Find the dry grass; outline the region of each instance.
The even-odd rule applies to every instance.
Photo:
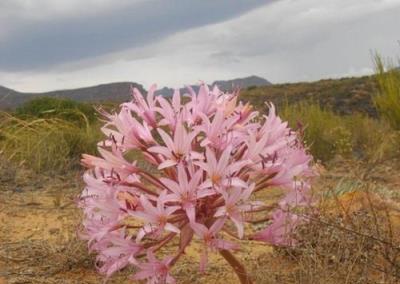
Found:
[[[97,127],[92,126],[87,122],[85,126],[81,126],[65,120],[57,118],[44,118],[22,119],[14,115],[3,112],[0,115],[0,153],[8,159],[15,162],[20,165],[25,165],[33,169],[38,172],[44,171],[65,172],[77,165],[81,153],[87,152],[93,154],[96,150],[96,144],[100,137]]]
[[[352,169],[344,175],[336,176],[335,181],[328,181],[332,176],[329,172],[325,174],[319,184],[317,192],[319,199],[317,210],[304,215],[310,221],[295,234],[300,244],[293,248],[276,248],[273,256],[265,254],[259,257],[258,265],[253,274],[257,283],[351,283],[400,283],[400,205],[398,201],[399,177],[391,187],[386,180],[375,179],[371,171],[381,170],[382,164],[356,166],[354,163]],[[270,276],[266,277],[264,271]]]
[[[392,230],[393,224],[392,216],[385,216],[385,210],[377,210],[371,203],[369,208],[361,208],[353,212],[343,212],[343,214],[323,214],[316,217],[298,233],[302,241],[296,249],[287,249],[279,251],[299,264],[293,274],[296,283],[398,283],[400,279],[399,269],[400,265],[400,249],[398,240],[394,239]]]

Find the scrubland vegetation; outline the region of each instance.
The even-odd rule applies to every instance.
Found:
[[[336,111],[332,104],[327,104],[323,106],[314,98],[291,102],[287,99],[282,99],[278,105],[278,112],[281,117],[289,122],[291,127],[303,133],[304,141],[315,158],[325,164],[339,155],[344,158],[360,160],[373,160],[393,157],[398,153],[398,147],[399,135],[397,131],[400,124],[399,103],[400,99],[400,81],[398,71],[394,70],[384,73],[382,65],[378,65],[378,76],[369,78],[378,82],[379,89],[371,95],[371,101],[376,105],[377,117],[356,110],[353,114],[343,114]],[[35,99],[16,109],[15,113],[1,112],[0,133],[0,149],[4,156],[18,163],[27,164],[38,172],[50,170],[63,171],[76,167],[81,153],[94,153],[96,149],[96,143],[101,136],[99,129],[100,125],[97,120],[98,116],[93,106],[69,100],[53,98],[41,98]],[[244,90],[241,99],[253,102],[260,111],[267,112],[267,108],[262,100],[263,94],[257,94],[257,99],[254,98],[254,89],[250,88],[251,92]]]
[[[84,152],[93,153],[96,148],[96,143],[99,139],[99,125],[96,121],[95,111],[92,106],[67,100],[63,100],[52,98],[41,98],[32,101],[17,109],[14,114],[4,112],[0,113],[0,145],[1,153],[9,160],[18,164],[27,166],[38,172],[65,172],[73,168],[77,168],[80,155]]]
[[[249,263],[251,274],[255,283],[400,283],[400,174],[398,168],[400,163],[400,73],[398,69],[385,70],[385,65],[380,58],[376,57],[377,74],[369,78],[372,87],[370,97],[373,107],[359,108],[353,114],[347,110],[352,108],[351,103],[339,111],[335,108],[335,104],[322,104],[316,98],[292,99],[282,99],[278,106],[279,115],[286,119],[292,127],[301,133],[305,144],[318,162],[321,173],[314,186],[313,191],[318,201],[313,211],[305,213],[310,222],[296,232],[300,244],[293,248],[276,248],[270,251],[255,253],[247,250],[239,255]],[[40,98],[19,108],[13,113],[0,113],[0,157],[4,168],[22,168],[34,171],[36,176],[63,175],[70,177],[80,170],[79,163],[80,153],[96,153],[96,144],[101,138],[95,109],[90,105],[51,98]],[[59,272],[65,269],[90,269],[93,260],[71,235],[68,240],[61,241],[66,259],[59,262]],[[183,265],[178,270],[178,283],[215,283],[228,276],[220,270],[224,268],[212,266],[207,276],[198,275],[197,267]],[[58,283],[56,277],[54,282],[43,282],[49,275],[38,273],[46,268],[46,260],[42,266],[28,259],[17,264],[13,263],[13,251],[9,249],[5,259],[6,247],[0,247],[0,262],[19,265],[20,270],[37,265],[37,279],[22,275],[33,283]],[[258,103],[255,107],[266,111],[262,90],[252,88],[243,92],[242,99]],[[69,203],[65,197],[55,193],[57,209]],[[90,273],[91,279],[77,278],[80,283],[97,283],[98,279]],[[44,258],[56,263],[50,255],[55,252],[47,248]],[[123,279],[118,276],[111,283],[122,283]],[[70,199],[77,191],[68,192]],[[27,257],[35,258],[28,252]],[[13,277],[12,273],[3,277]]]
[[[378,94],[374,97],[374,101],[375,105],[381,116],[383,118],[395,129],[400,130],[400,74],[399,67],[395,68],[393,64],[389,63],[388,67],[389,71],[385,69],[385,65],[380,56],[376,54],[375,58],[375,62],[377,73],[377,80],[379,88]]]
[[[282,117],[289,121],[293,129],[297,128],[304,133],[304,141],[308,145],[313,156],[324,163],[328,162],[335,157],[339,155],[344,158],[369,161],[379,159],[390,158],[397,154],[398,147],[399,135],[385,120],[372,118],[364,114],[358,113],[351,115],[339,115],[335,113],[330,109],[326,109],[315,103],[310,103],[302,102],[292,105],[286,105],[281,110]]]

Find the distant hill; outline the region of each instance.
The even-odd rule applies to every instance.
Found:
[[[309,100],[320,103],[322,106],[331,108],[336,112],[342,114],[349,114],[355,112],[359,112],[366,113],[372,116],[376,116],[376,112],[372,102],[371,97],[376,91],[376,82],[373,76],[323,80],[312,82],[289,83],[283,84],[272,84],[265,80],[255,76],[245,78],[226,81],[216,81],[212,84],[218,84],[222,90],[228,90],[233,86],[241,86],[241,92],[240,99],[244,101],[249,101],[259,109],[265,109],[265,102],[270,101],[277,105],[278,107],[286,103],[294,103]],[[134,86],[145,92],[142,85],[130,82],[120,82],[70,90],[63,90],[44,93],[22,93],[0,86],[0,109],[13,109],[32,98],[44,96],[53,96],[63,98],[68,98],[80,101],[100,103],[103,102],[115,102],[119,103],[130,99],[130,85]],[[157,92],[166,95],[171,95],[173,90],[169,88],[163,88]],[[194,90],[198,90],[198,86],[193,86]]]
[[[102,102],[115,102],[119,103],[130,99],[130,86],[136,87],[143,92],[145,91],[142,85],[134,82],[118,82],[116,83],[102,84],[100,85],[75,89],[61,90],[39,93],[24,93],[20,92],[0,86],[0,109],[14,109],[20,105],[36,97],[50,96],[53,97],[66,98],[78,101],[99,103]],[[235,87],[246,88],[252,86],[261,86],[270,85],[271,83],[261,77],[253,76],[241,78],[225,81],[215,81],[212,85],[217,84],[223,91],[229,91]],[[172,95],[174,90],[172,88],[164,87],[155,93],[168,96]],[[197,91],[199,87],[194,85],[193,88]],[[182,87],[182,91],[186,90]]]
[[[25,102],[26,101],[25,96],[18,92],[14,90],[1,86],[0,87],[0,109],[11,109],[15,108],[15,106],[19,105]]]
[[[350,78],[332,79],[326,79],[313,82],[283,83],[285,84],[271,84],[266,80],[255,76],[245,78],[225,81],[215,81],[210,87],[215,84],[222,90],[231,90],[233,85],[241,87],[240,98],[243,101],[250,101],[258,110],[266,110],[265,102],[272,102],[277,106],[279,112],[280,107],[287,103],[290,104],[305,101],[311,101],[319,104],[323,107],[330,108],[335,112],[341,114],[350,114],[356,112],[364,113],[373,116],[378,115],[372,101],[372,95],[376,93],[377,89],[376,81],[374,76],[354,77]],[[167,88],[163,88],[157,93],[169,96],[173,94],[173,89]],[[185,88],[181,88],[181,93],[186,92]],[[191,86],[197,91],[199,86]]]
[[[305,101],[311,101],[319,104],[323,107],[331,108],[335,112],[341,114],[350,114],[356,112],[365,113],[371,116],[376,116],[377,114],[371,98],[377,91],[377,84],[374,76],[365,76],[363,77],[358,77],[335,79],[329,79],[312,82],[306,82],[279,84],[255,88],[251,87],[241,91],[241,99],[245,101],[249,101],[259,109],[265,108],[265,102],[272,102],[279,107],[287,103],[290,104]]]
[[[143,92],[145,91],[142,85],[132,82],[119,82],[117,83],[112,83],[82,88],[65,90],[61,90],[39,93],[24,93],[20,92],[0,86],[0,109],[14,109],[20,105],[34,98],[46,96],[62,98],[66,98],[78,101],[87,102],[94,102],[98,103],[103,102],[121,102],[129,100],[130,96],[130,90],[131,86],[135,87]]]
[[[244,89],[247,88],[252,87],[267,86],[272,84],[269,81],[263,78],[254,75],[248,77],[232,79],[233,80],[222,80],[214,81],[209,87],[216,85],[220,90],[225,91],[231,91],[236,88]],[[172,96],[174,91],[173,88],[164,87],[156,91],[156,95]],[[190,85],[197,93],[199,86],[197,85]],[[185,88],[181,88],[179,92],[184,93],[188,90]]]

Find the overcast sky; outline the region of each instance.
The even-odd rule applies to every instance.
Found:
[[[317,80],[323,78],[361,75],[371,73],[373,68],[370,51],[376,50],[385,56],[396,58],[400,55],[400,0],[203,0],[4,0],[0,0],[0,84],[21,91],[44,91],[56,89],[79,87],[118,81],[132,81],[142,83],[145,87],[154,82],[161,86],[177,87],[202,80],[209,82],[219,79],[229,79],[258,74],[274,83]]]

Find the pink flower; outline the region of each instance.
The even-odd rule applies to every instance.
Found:
[[[271,181],[271,185],[277,185],[291,188],[293,182],[297,177],[311,175],[313,174],[308,165],[311,163],[312,157],[304,152],[303,149],[290,148],[292,149],[286,153],[284,161],[279,161],[280,166],[278,171]]]
[[[208,249],[219,250],[217,249],[231,250],[239,248],[237,245],[231,242],[220,239],[217,238],[217,234],[221,231],[225,223],[225,218],[219,218],[212,224],[210,228],[208,228],[204,225],[199,223],[191,223],[190,225],[194,231],[197,236],[201,238],[205,246],[202,253],[200,263],[200,271],[204,271],[207,263],[208,253]]]
[[[190,86],[188,89],[191,94],[191,100],[189,104],[192,114],[193,118],[192,119],[192,123],[194,123],[201,118],[201,114],[209,115],[213,113],[217,109],[216,101],[218,97],[221,93],[218,88],[214,88],[210,93],[208,86],[202,82],[197,95]]]
[[[144,263],[140,263],[136,261],[133,262],[135,266],[136,266],[141,270],[135,274],[132,278],[134,280],[139,280],[148,279],[147,284],[171,283],[171,284],[176,283],[175,279],[169,274],[170,267],[170,263],[173,261],[173,257],[167,257],[161,261],[157,260],[152,251],[150,249],[147,253],[148,262]]]
[[[163,116],[163,118],[159,123],[159,125],[168,125],[172,131],[173,129],[174,131],[177,121],[181,119],[186,119],[187,117],[186,118],[187,113],[185,112],[181,112],[182,107],[181,103],[181,99],[179,89],[175,89],[172,99],[172,103],[170,104],[165,98],[161,96],[157,97],[157,101],[159,102],[160,106],[161,107],[155,107],[155,110]]]
[[[101,168],[101,169],[110,171],[111,175],[113,173],[117,175],[117,178],[121,178],[123,179],[132,174],[137,173],[138,169],[136,166],[136,162],[130,163],[123,157],[121,152],[114,148],[112,152],[107,151],[100,147],[97,149],[103,158],[101,158],[86,154],[83,153],[81,163],[91,168],[96,167]]]
[[[85,232],[79,234],[80,238],[87,240],[89,247],[92,247],[93,243],[95,244],[99,242],[103,239],[107,237],[110,233],[118,229],[120,225],[118,221],[112,220],[103,219],[98,215],[96,216],[92,216],[92,218],[88,217],[83,221],[83,225],[85,228]]]
[[[154,146],[148,149],[151,152],[161,154],[165,160],[157,168],[160,169],[173,166],[183,160],[201,158],[201,155],[191,150],[191,145],[192,141],[196,134],[196,132],[192,132],[188,134],[182,124],[178,123],[176,126],[174,133],[174,139],[172,140],[170,136],[162,129],[157,129],[166,146]]]
[[[143,207],[143,211],[135,210],[137,211],[129,211],[129,214],[140,219],[144,220],[146,223],[138,233],[136,239],[138,243],[145,235],[149,234],[153,234],[157,235],[161,233],[165,230],[176,233],[179,233],[180,231],[177,227],[168,222],[168,217],[177,210],[179,209],[179,206],[173,206],[165,207],[164,205],[165,193],[161,194],[157,201],[157,205],[153,206],[151,202],[147,198],[144,194],[140,196],[140,203]]]
[[[285,190],[286,195],[281,199],[279,203],[280,207],[287,210],[293,208],[303,206],[309,206],[311,203],[311,197],[309,193],[310,189],[310,185],[308,183],[301,180],[297,180],[292,182],[292,184],[291,188]]]
[[[121,109],[121,111],[118,115],[109,116],[109,121],[102,129],[103,134],[111,138],[107,142],[106,146],[111,146],[113,142],[114,142],[125,151],[127,150],[146,147],[155,143],[154,139],[152,135],[151,130],[147,122],[143,120],[143,124],[139,123],[137,119],[132,116],[128,108],[126,106]]]
[[[99,267],[99,272],[106,275],[108,277],[112,275],[115,272],[125,267],[134,259],[137,254],[143,250],[143,247],[137,244],[129,238],[124,237],[125,232],[121,231],[121,234],[110,234],[107,239],[102,240],[101,242],[97,243],[95,249],[99,251],[99,255],[96,257],[97,262],[103,263],[101,267]]]
[[[135,112],[138,116],[143,118],[147,124],[154,128],[155,128],[157,124],[156,120],[155,111],[155,104],[154,93],[157,87],[154,83],[150,88],[147,94],[146,101],[140,92],[137,88],[133,88],[132,93],[134,100],[134,102],[124,104],[127,108]]]
[[[221,155],[220,159],[217,161],[215,154],[210,148],[206,148],[206,162],[195,162],[196,166],[197,165],[207,172],[209,178],[200,186],[204,188],[218,186],[222,187],[233,186],[246,188],[247,184],[243,180],[238,177],[232,177],[232,175],[240,170],[250,162],[246,160],[232,162],[230,161],[232,148],[230,146],[225,149]]]
[[[197,127],[198,130],[205,132],[206,138],[202,141],[201,146],[204,147],[210,145],[217,149],[223,149],[227,147],[232,142],[234,132],[230,131],[235,124],[237,119],[234,115],[229,118],[225,118],[223,110],[217,110],[213,118],[212,123],[206,114],[200,113],[200,117],[202,117],[202,124]]]
[[[170,269],[179,259],[195,237],[201,240],[203,247],[200,262],[201,271],[205,269],[209,253],[223,250],[224,257],[230,254],[224,250],[236,250],[241,239],[253,239],[277,245],[292,245],[296,243],[291,234],[303,220],[288,211],[310,205],[310,182],[315,173],[311,166],[312,158],[303,146],[297,133],[292,131],[276,114],[275,108],[271,103],[268,116],[261,116],[247,103],[238,102],[238,92],[224,93],[214,86],[211,91],[206,84],[202,83],[197,93],[191,88],[187,88],[190,96],[188,101],[181,99],[180,92],[176,90],[171,101],[166,98],[154,96],[155,84],[151,87],[145,99],[136,88],[132,90],[134,100],[121,105],[120,112],[113,114],[102,112],[107,121],[102,130],[106,137],[98,145],[99,157],[83,154],[81,163],[88,168],[83,178],[86,185],[77,204],[83,211],[82,229],[79,236],[88,241],[89,249],[97,254],[98,270],[108,277],[126,266],[135,266],[140,270],[133,276],[134,280],[145,280],[149,283],[175,283],[174,278],[170,274]],[[257,192],[268,191],[271,187],[280,188],[284,195],[273,210],[258,199]],[[249,238],[246,231],[264,210],[267,217],[273,212],[273,221],[268,227]],[[161,260],[156,254],[167,245],[171,255]]]
[[[247,202],[254,189],[254,184],[253,184],[247,188],[243,189],[237,187],[233,187],[230,192],[226,191],[221,192],[223,197],[225,201],[224,205],[218,208],[214,216],[217,217],[227,216],[231,219],[237,228],[239,238],[243,238],[244,232],[244,220],[243,216],[245,212],[250,210],[255,209],[256,206],[252,204]]]
[[[282,246],[290,246],[295,244],[295,240],[292,238],[291,234],[298,225],[300,224],[301,220],[297,215],[281,210],[278,210],[274,212],[272,224],[265,229],[261,231],[256,233],[253,237],[254,240],[263,241],[275,245]]]
[[[164,197],[165,202],[179,202],[181,207],[186,213],[190,222],[194,222],[195,216],[195,206],[199,199],[215,194],[215,190],[205,189],[199,189],[199,183],[203,175],[203,171],[199,170],[191,176],[189,181],[187,173],[183,166],[180,163],[177,168],[178,174],[178,182],[171,180],[172,179],[161,178],[162,183],[166,185],[173,193],[168,194]]]

